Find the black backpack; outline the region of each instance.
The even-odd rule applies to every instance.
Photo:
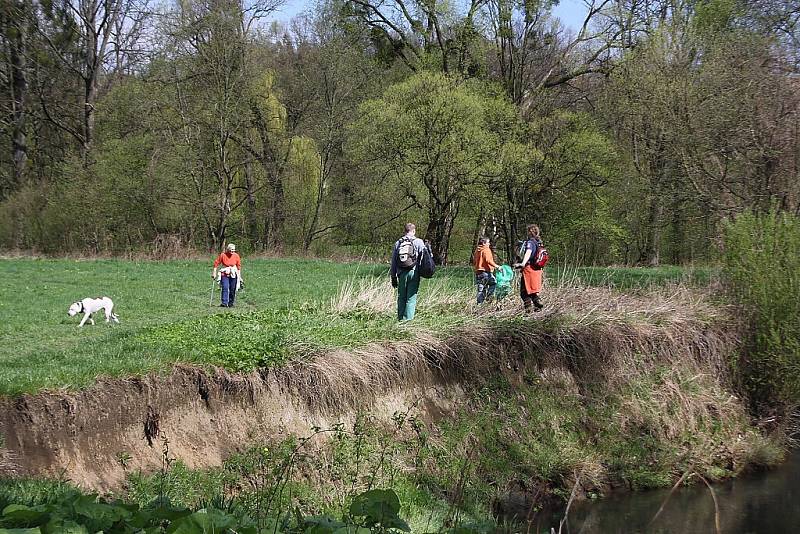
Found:
[[[413,243],[413,239],[408,237],[404,237],[400,239],[397,250],[398,254],[398,266],[404,270],[410,270],[416,265],[418,260],[417,251]]]
[[[421,260],[418,268],[419,270],[419,274],[422,278],[426,278],[428,279],[433,277],[435,273],[436,267],[430,248],[426,245],[422,253]]]

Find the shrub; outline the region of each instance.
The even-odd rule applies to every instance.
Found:
[[[800,400],[800,218],[786,213],[771,212],[767,214],[744,214],[726,225],[723,279],[729,293],[741,307],[749,328],[749,343],[744,354],[734,364],[736,375],[756,408],[781,404],[797,404]]]

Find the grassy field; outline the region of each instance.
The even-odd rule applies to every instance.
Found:
[[[102,375],[120,376],[168,369],[176,362],[219,365],[236,371],[283,362],[289,356],[337,347],[353,347],[379,340],[402,339],[411,335],[411,326],[398,324],[391,313],[346,305],[350,294],[361,284],[371,285],[374,293],[388,302],[394,298],[388,285],[385,265],[336,263],[320,260],[282,259],[244,259],[245,289],[238,297],[236,309],[220,309],[217,285],[212,286],[209,261],[169,261],[0,259],[0,313],[5,320],[0,325],[0,394],[16,394],[44,389],[82,388]],[[474,290],[469,268],[443,269],[432,282],[424,281],[418,318],[412,326],[441,332],[460,324],[472,313],[465,305]],[[687,272],[677,267],[653,269],[548,269],[548,277],[586,285],[610,285],[624,289],[677,282],[708,283],[709,271]],[[67,317],[69,304],[86,296],[113,297],[121,323],[108,325],[96,317],[96,326],[77,327],[80,317]]]

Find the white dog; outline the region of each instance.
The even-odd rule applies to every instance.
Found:
[[[88,319],[94,326],[94,321],[90,316],[102,309],[105,313],[106,322],[113,321],[119,323],[118,316],[112,312],[114,305],[113,301],[107,297],[99,298],[85,298],[80,301],[74,302],[70,307],[67,314],[71,317],[83,312],[84,315],[78,327],[82,327]]]

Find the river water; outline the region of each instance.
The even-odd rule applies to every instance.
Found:
[[[657,512],[669,495],[670,490],[661,490],[621,494],[594,502],[590,501],[574,504],[561,533],[578,534],[641,533],[662,533],[703,534],[716,532],[714,500],[708,488],[701,483],[678,489],[672,494],[658,518],[652,521]],[[744,476],[734,480],[712,485],[718,502],[720,531],[726,534],[775,533],[800,533],[800,451],[795,451],[782,466],[772,470]]]

